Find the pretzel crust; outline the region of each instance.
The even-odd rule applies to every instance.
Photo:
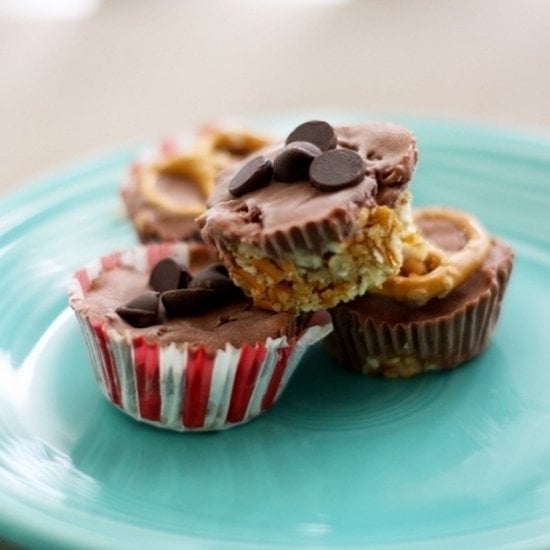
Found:
[[[468,214],[442,207],[419,208],[413,213],[415,221],[445,219],[450,221],[462,231],[466,237],[467,241],[464,247],[457,251],[445,251],[426,239],[422,238],[426,246],[423,260],[417,269],[388,278],[380,288],[372,291],[400,301],[409,302],[413,305],[420,306],[434,298],[441,298],[460,285],[473,273],[479,269],[489,254],[490,246],[490,237],[480,223],[474,218]]]

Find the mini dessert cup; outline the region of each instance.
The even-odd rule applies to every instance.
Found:
[[[137,326],[129,325],[117,312],[127,312],[136,293],[156,294],[150,290],[150,273],[163,259],[170,258],[194,273],[215,261],[213,253],[203,243],[182,242],[170,244],[152,244],[108,255],[78,271],[72,279],[69,288],[69,302],[80,324],[98,384],[106,397],[111,403],[133,418],[159,427],[179,431],[204,431],[225,429],[248,421],[270,408],[277,400],[286,386],[306,349],[327,334],[331,328],[329,316],[312,318],[270,313],[256,310],[248,299],[241,294],[226,296],[218,294],[209,309],[187,312],[180,318],[156,312],[156,321],[143,323],[143,318],[152,313],[138,309]]]
[[[209,202],[209,208],[197,221],[205,241],[216,247],[232,278],[254,301],[257,306],[275,311],[316,311],[350,300],[373,287],[380,286],[389,276],[397,274],[401,266],[403,242],[407,233],[407,219],[410,213],[410,195],[406,190],[417,160],[415,138],[409,131],[391,124],[371,123],[351,127],[333,128],[324,121],[309,121],[296,128],[287,138],[286,143],[261,150],[221,175]]]
[[[190,238],[201,239],[194,219],[204,211],[218,173],[254,151],[271,143],[271,139],[261,134],[227,126],[212,125],[193,132],[188,132],[164,139],[154,147],[142,153],[132,164],[121,187],[120,193],[128,216],[132,222],[139,238],[144,243],[154,241],[176,241]]]
[[[477,356],[488,346],[499,316],[502,301],[513,264],[513,252],[507,244],[489,236],[476,220],[467,214],[443,208],[426,208],[415,211],[415,220],[426,244],[423,262],[411,255],[407,258],[399,275],[388,279],[378,291],[368,293],[346,304],[341,304],[330,311],[335,331],[325,340],[329,351],[345,366],[360,373],[390,377],[409,377],[426,371],[451,369]]]

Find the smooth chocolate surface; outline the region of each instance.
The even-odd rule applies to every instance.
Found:
[[[411,179],[417,159],[416,142],[410,131],[390,123],[368,123],[355,126],[335,128],[338,141],[337,149],[347,149],[357,152],[362,158],[365,165],[365,174],[358,184],[332,193],[327,193],[314,188],[309,180],[288,184],[275,180],[268,186],[236,198],[229,192],[229,184],[242,165],[221,173],[214,191],[208,202],[210,209],[197,220],[206,241],[219,244],[241,242],[261,247],[269,254],[274,247],[284,246],[284,239],[293,234],[304,240],[303,247],[307,249],[318,249],[320,241],[345,238],[352,231],[355,216],[359,208],[385,204],[384,197],[394,200]],[[284,145],[280,144],[262,151],[263,155],[272,160],[278,155]],[[382,193],[382,187],[392,187],[392,194]]]
[[[205,202],[205,198],[197,182],[188,176],[177,174],[172,174],[167,172],[158,174],[155,185],[157,190],[160,195],[164,196],[167,201],[176,205],[180,205],[187,208],[200,209],[204,208]]]
[[[448,252],[453,252],[461,250],[467,244],[467,237],[463,230],[451,221],[447,219],[431,217],[425,218],[420,217],[415,223],[423,235],[432,243],[441,249]]]
[[[87,295],[84,306],[91,319],[102,320],[110,327],[122,333],[126,332],[134,336],[139,335],[165,343],[176,342],[195,344],[202,343],[212,350],[224,348],[227,342],[237,346],[243,343],[263,342],[269,337],[275,338],[283,335],[294,336],[301,321],[289,313],[274,313],[254,308],[250,299],[243,297],[234,297],[225,303],[205,313],[183,317],[169,318],[162,316],[162,323],[143,328],[134,328],[124,321],[115,311],[120,304],[124,304],[148,291],[149,274],[126,268],[115,268],[99,275]]]
[[[214,263],[201,270],[193,276],[179,260],[169,257],[161,260],[154,266],[149,276],[148,282],[149,290],[125,304],[118,307],[115,311],[128,323],[134,327],[143,328],[162,322],[163,316],[168,318],[193,316],[203,313],[242,295],[242,290],[234,284],[223,264]],[[165,310],[159,309],[159,298]]]

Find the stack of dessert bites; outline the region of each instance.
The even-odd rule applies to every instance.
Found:
[[[403,261],[403,242],[417,239],[410,221],[410,194],[406,189],[417,160],[416,142],[411,132],[395,125],[375,123],[337,129],[322,121],[310,121],[301,125],[289,134],[284,145],[276,145],[222,175],[209,201],[209,209],[198,220],[203,238],[217,249],[232,278],[259,306],[276,311],[312,311],[332,307],[382,285],[387,278],[398,273]]]
[[[329,350],[345,365],[363,373],[408,377],[423,371],[452,368],[478,354],[486,347],[498,317],[501,301],[513,264],[512,248],[491,237],[471,215],[443,208],[426,208],[411,212],[411,194],[406,190],[418,159],[415,139],[409,131],[388,123],[371,123],[335,128],[323,121],[308,121],[290,132],[284,144],[271,147],[222,175],[209,201],[209,208],[198,220],[203,238],[217,249],[233,280],[261,307],[275,311],[314,311],[328,307],[335,328],[327,340]]]
[[[511,248],[490,236],[471,215],[442,208],[412,210],[409,186],[417,160],[416,140],[411,132],[394,124],[374,122],[339,128],[315,119],[297,126],[282,143],[274,144],[252,133],[225,135],[211,133],[209,145],[196,148],[193,154],[174,154],[167,163],[147,163],[134,172],[131,185],[124,185],[123,197],[141,240],[147,235],[165,241],[110,255],[78,272],[71,285],[70,302],[79,318],[100,386],[110,401],[134,418],[179,431],[223,429],[247,421],[269,408],[279,397],[306,348],[325,337],[328,349],[342,364],[362,373],[407,376],[428,370],[454,367],[479,353],[486,346],[497,319],[513,259]],[[189,188],[200,189],[200,200],[190,205]],[[161,183],[167,175],[181,177],[180,183]],[[150,199],[162,193],[162,201]]]

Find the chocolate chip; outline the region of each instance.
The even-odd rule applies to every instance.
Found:
[[[217,272],[227,277],[229,277],[229,272],[227,268],[224,264],[220,263],[216,263],[218,264],[213,264],[209,267]]]
[[[277,155],[273,162],[274,176],[276,180],[288,183],[307,180],[308,176],[309,168],[313,159],[321,154],[321,150],[314,144],[304,141],[295,141],[285,146]]]
[[[168,317],[178,317],[198,315],[216,307],[219,301],[217,292],[211,289],[201,288],[195,288],[193,289],[179,289],[169,290],[161,294],[162,301]]]
[[[197,274],[190,283],[189,288],[195,289],[207,289],[214,290],[217,294],[220,300],[242,294],[242,290],[233,283],[228,274],[227,268],[222,264],[212,264]]]
[[[139,328],[144,328],[158,323],[159,295],[156,291],[148,291],[132,300],[124,305],[117,308],[116,313],[127,322],[134,327]]]
[[[168,290],[186,288],[191,280],[191,276],[183,264],[172,258],[167,258],[158,262],[152,270],[149,280],[149,285],[155,290],[161,293]]]
[[[229,191],[234,197],[238,197],[266,186],[271,182],[273,175],[273,166],[271,160],[261,155],[259,155],[248,162],[238,171],[229,183]]]
[[[310,167],[309,174],[312,186],[322,191],[335,191],[359,183],[365,175],[365,167],[362,158],[355,152],[345,149],[339,149],[326,152],[315,158]]]
[[[331,125],[324,121],[317,120],[313,120],[301,124],[290,133],[286,140],[286,144],[298,141],[305,141],[314,144],[322,151],[327,151],[336,147],[337,143],[336,133]]]

